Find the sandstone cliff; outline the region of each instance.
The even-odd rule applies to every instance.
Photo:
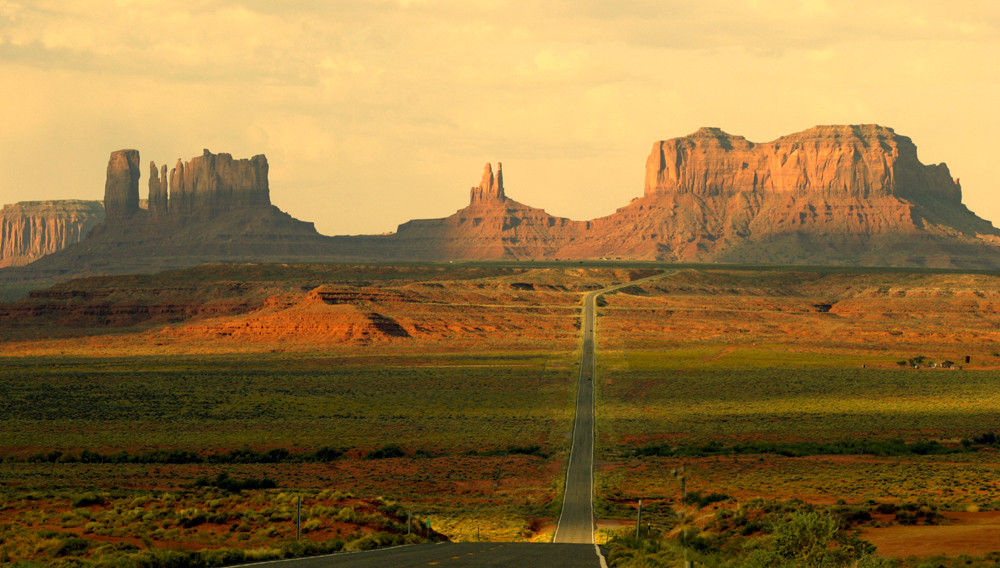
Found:
[[[104,194],[108,206],[106,219],[92,230],[84,242],[40,259],[22,273],[3,272],[0,282],[49,281],[84,275],[124,273],[187,267],[207,262],[277,261],[314,261],[329,258],[332,239],[318,234],[312,224],[297,220],[270,204],[267,160],[262,154],[249,159],[234,159],[228,154],[213,154],[208,151],[186,162],[179,161],[168,177],[166,168],[151,162],[148,200],[139,200],[139,151],[121,150],[112,153],[108,163]]]
[[[92,231],[85,241],[32,263],[29,272],[0,274],[0,281],[48,280],[88,274],[114,274],[185,267],[207,262],[364,262],[469,259],[590,259],[611,258],[664,261],[1000,268],[1000,231],[961,204],[961,187],[944,164],[922,165],[912,140],[878,125],[850,126],[820,126],[766,143],[755,143],[714,128],[703,128],[691,135],[655,143],[647,159],[643,194],[610,215],[584,222],[558,217],[508,198],[501,166],[485,165],[478,185],[469,189],[469,205],[445,218],[406,221],[391,235],[326,237],[271,205],[267,158],[237,159],[208,151],[167,171],[151,162],[148,207],[142,210],[138,196],[139,156],[133,149],[112,153],[106,183],[107,220]]]
[[[498,204],[503,203],[506,199],[503,186],[502,165],[499,161],[497,167],[497,174],[494,176],[490,162],[485,165],[480,185],[470,188],[470,206],[478,206],[487,207]]]
[[[270,205],[268,178],[268,164],[265,155],[257,155],[249,159],[234,160],[230,154],[213,154],[205,148],[202,155],[183,163],[180,159],[170,173],[169,196],[169,210],[173,217],[195,216],[205,218],[214,217],[235,207],[265,207]],[[166,175],[160,183],[166,184]]]
[[[139,166],[139,152],[135,150],[120,150],[112,153],[107,167],[107,176],[105,186],[105,196],[104,201],[107,220],[116,221],[130,218],[140,209],[139,204],[138,182],[140,177]]]
[[[703,128],[691,135],[655,143],[646,162],[644,195],[609,216],[584,222],[558,218],[506,198],[499,172],[495,181],[488,164],[478,187],[471,188],[470,206],[444,219],[414,221],[401,225],[394,239],[415,258],[610,258],[703,262],[708,261],[783,263],[963,266],[1000,266],[1000,249],[993,244],[1000,234],[991,224],[970,212],[961,202],[961,188],[944,164],[923,165],[911,140],[877,124],[849,126],[820,126],[767,143],[754,143],[716,128]]]
[[[78,242],[105,218],[104,206],[98,201],[63,200],[59,201],[35,201],[4,205],[0,213],[0,268],[24,265]]]
[[[167,170],[166,165],[162,166],[162,170],[158,171],[154,162],[150,162],[150,172],[148,200],[148,209],[151,216],[155,219],[159,219],[167,216],[169,211],[168,204],[168,193]]]

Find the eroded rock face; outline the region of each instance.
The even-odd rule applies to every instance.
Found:
[[[892,129],[876,125],[854,125],[850,126],[819,126],[766,143],[756,144],[742,137],[730,135],[716,128],[703,128],[688,136],[655,142],[646,163],[645,196],[651,196],[674,192],[695,194],[703,197],[749,193],[850,197],[854,198],[931,196],[954,203],[961,203],[961,189],[944,164],[924,165],[919,162],[915,146],[909,138],[895,133]]]
[[[1000,268],[1000,231],[961,205],[961,190],[945,165],[922,165],[912,141],[886,127],[864,125],[817,127],[760,145],[709,127],[691,135],[655,143],[647,161],[644,195],[609,215],[583,222],[557,217],[509,198],[499,163],[496,172],[486,163],[478,186],[471,188],[469,205],[445,218],[408,221],[390,235],[326,237],[270,205],[265,156],[241,160],[207,151],[188,162],[179,161],[170,173],[151,164],[149,213],[134,204],[132,157],[128,152],[115,152],[109,165],[108,195],[115,204],[115,220],[94,230],[86,242],[31,265],[37,274],[119,273],[181,267],[208,262],[312,262],[477,259],[620,259],[781,264],[828,264]]]
[[[115,151],[111,154],[107,168],[107,174],[104,199],[106,218],[110,220],[118,220],[131,218],[140,209],[139,204],[138,182],[140,177],[139,164],[139,151],[131,149]]]
[[[502,165],[499,161],[495,178],[490,162],[485,165],[480,185],[470,189],[470,206],[495,205],[504,203],[505,197],[503,184]]]
[[[768,263],[970,266],[980,262],[996,265],[1000,260],[1000,231],[961,205],[961,189],[944,165],[922,165],[910,139],[880,125],[820,126],[759,145],[715,128],[704,128],[688,136],[657,142],[647,160],[644,195],[610,215],[584,222],[555,217],[507,198],[499,174],[495,180],[488,163],[479,186],[471,189],[470,205],[447,218],[412,221],[400,226],[394,240],[412,248],[411,258],[616,258],[681,261],[714,261]]]
[[[82,240],[105,216],[104,208],[100,201],[61,200],[24,202],[6,205],[0,210],[0,268],[24,265]]]
[[[170,187],[169,206],[172,216],[189,216],[210,217],[236,207],[270,206],[268,179],[268,164],[265,155],[258,155],[251,158],[234,160],[230,154],[214,154],[205,148],[202,156],[196,157],[185,163],[179,160],[170,175]]]
[[[167,216],[168,212],[168,193],[167,170],[166,164],[163,166],[161,171],[158,171],[154,162],[150,162],[150,172],[148,202],[148,209],[152,217],[157,218],[161,218]]]

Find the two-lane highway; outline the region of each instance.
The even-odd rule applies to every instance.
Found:
[[[440,567],[474,567],[491,568],[533,566],[559,568],[606,568],[606,563],[598,547],[594,544],[593,475],[595,428],[594,424],[595,410],[595,322],[596,300],[600,295],[649,280],[660,278],[668,273],[660,274],[590,292],[585,295],[581,321],[582,347],[576,412],[562,509],[552,543],[454,543],[414,545],[367,552],[340,554],[311,558],[260,563],[254,566],[273,568],[356,568],[379,567],[410,568],[435,566]]]
[[[595,323],[596,299],[603,294],[665,276],[666,272],[590,292],[585,295],[581,322],[582,328],[582,345],[576,413],[562,509],[553,541],[557,543],[594,543],[595,522],[593,508],[593,475],[595,428],[595,405],[594,384],[596,380],[595,363]]]
[[[592,544],[594,539],[593,486],[594,418],[595,401],[594,392],[595,365],[594,356],[594,322],[596,298],[607,290],[599,290],[585,295],[581,321],[582,331],[582,350],[576,411],[562,507],[553,542],[558,543],[579,543]]]
[[[510,568],[533,567],[556,568],[598,568],[600,564],[593,545],[536,543],[443,543],[406,546],[365,552],[343,553],[319,557],[268,562],[252,565],[261,568],[468,568]]]

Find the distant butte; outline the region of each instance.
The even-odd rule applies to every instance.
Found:
[[[470,206],[442,219],[411,221],[400,226],[393,238],[415,258],[570,259],[610,258],[702,262],[963,267],[1000,267],[1000,232],[961,204],[961,187],[944,164],[923,165],[911,140],[879,125],[820,126],[767,143],[754,143],[716,128],[703,128],[690,135],[654,143],[646,162],[644,194],[609,216],[581,222],[557,217],[506,198],[502,185],[486,190],[491,172],[488,164],[479,187],[472,188]]]
[[[138,195],[139,153],[133,149],[114,152],[109,159],[105,201],[106,219],[83,240],[24,268],[0,270],[0,281],[60,279],[78,275],[120,273],[185,267],[207,262],[357,262],[468,259],[633,259],[671,261],[830,265],[919,266],[982,269],[1000,269],[1000,231],[962,205],[961,186],[944,164],[923,165],[911,140],[879,125],[819,126],[766,143],[755,143],[715,128],[703,128],[687,136],[655,142],[647,158],[643,195],[610,215],[584,222],[561,218],[508,198],[501,165],[485,165],[478,185],[471,187],[469,205],[445,218],[407,221],[391,235],[329,237],[318,234],[311,224],[294,219],[271,205],[267,160],[262,154],[245,160],[207,151],[168,170],[150,162],[147,205],[144,210]]]

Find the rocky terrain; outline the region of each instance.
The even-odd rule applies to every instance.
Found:
[[[61,200],[57,201],[33,201],[4,205],[0,212],[0,268],[24,265],[80,241],[97,225],[104,219],[104,206],[98,201]]]
[[[148,206],[144,209],[139,195],[140,161],[137,150],[114,151],[108,163],[105,198],[108,218],[83,242],[34,263],[28,270],[0,272],[0,288],[12,282],[49,282],[73,276],[123,273],[187,267],[207,262],[312,262],[489,259],[619,259],[766,264],[921,266],[972,269],[1000,269],[1000,231],[962,205],[961,186],[944,164],[922,165],[912,140],[876,124],[848,126],[820,126],[766,143],[755,143],[714,128],[703,128],[690,135],[654,143],[646,162],[644,194],[608,216],[584,222],[557,217],[507,197],[501,164],[485,166],[479,185],[470,188],[470,205],[445,218],[406,221],[391,235],[326,237],[317,233],[312,224],[294,219],[271,205],[267,160],[262,154],[245,160],[208,152],[171,168],[149,163]]]

